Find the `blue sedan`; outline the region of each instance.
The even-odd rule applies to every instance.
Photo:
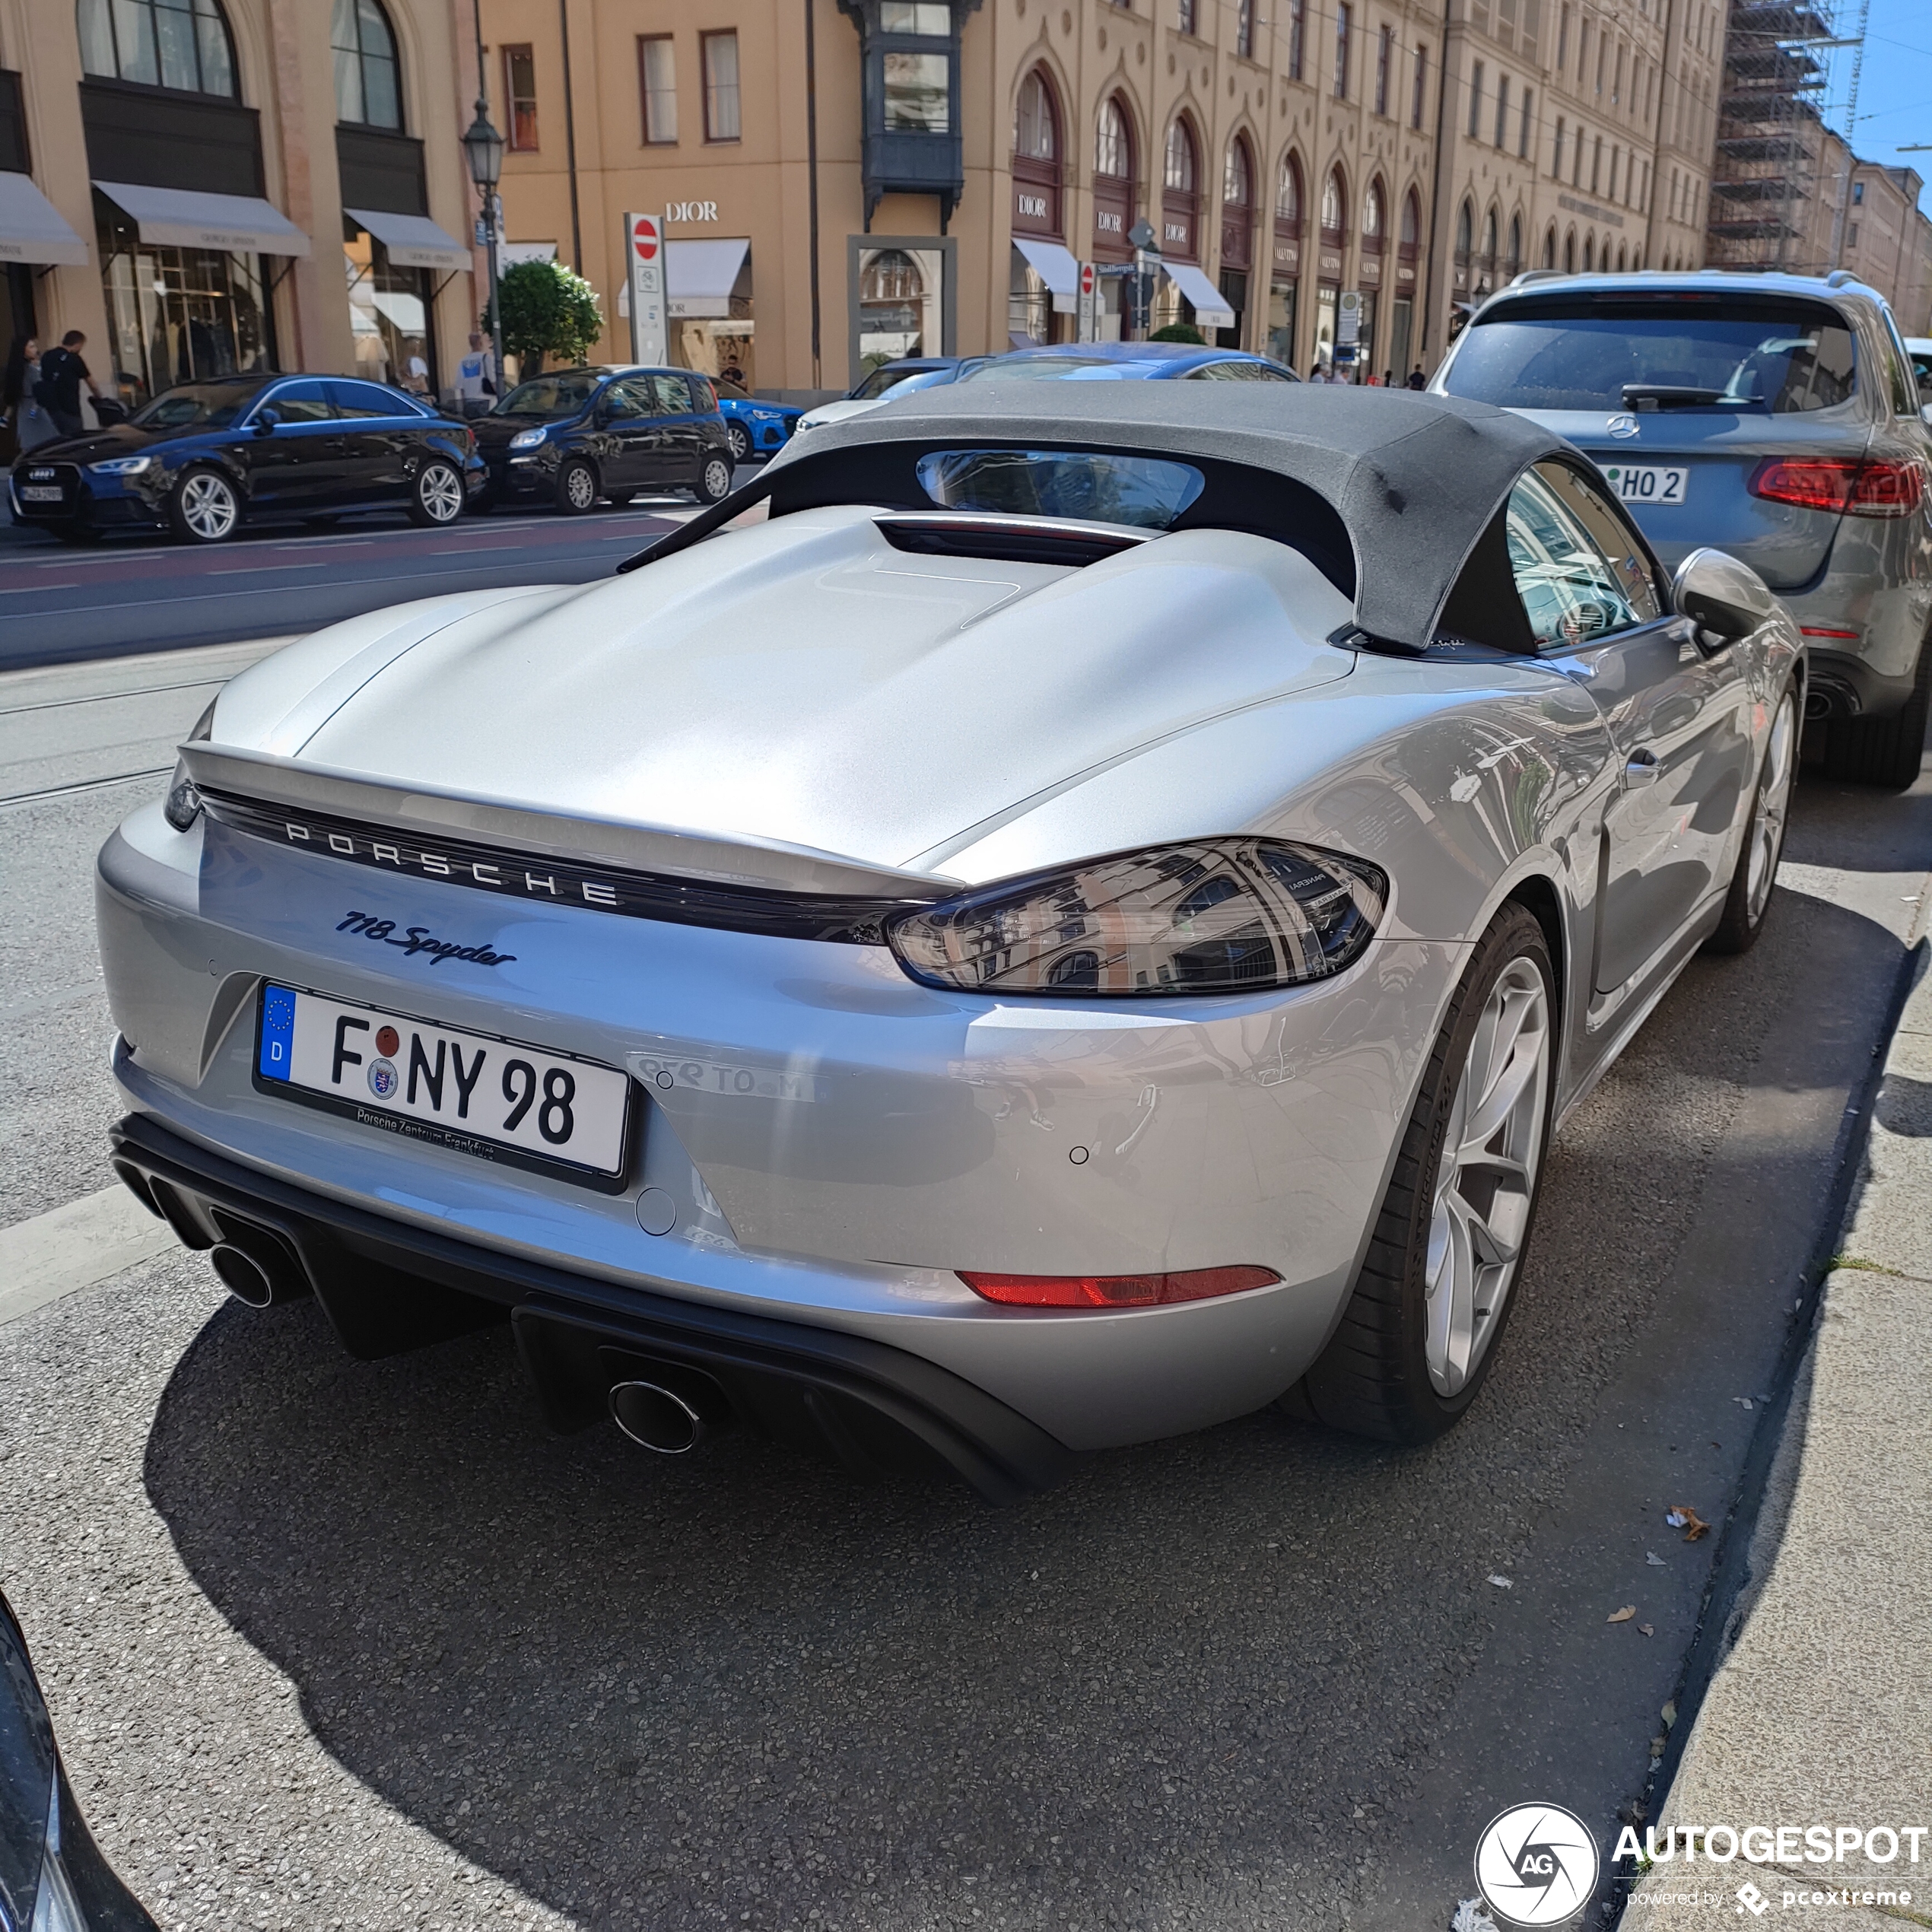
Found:
[[[742,463],[757,455],[769,455],[783,446],[793,434],[802,411],[798,407],[752,397],[736,384],[721,377],[712,380],[726,427],[733,462]]]

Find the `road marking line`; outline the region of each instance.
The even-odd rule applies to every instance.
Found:
[[[8,707],[0,704],[0,717],[19,715],[30,712],[107,702],[176,690],[208,689],[220,690],[227,680],[219,678],[199,678],[168,685],[148,686],[94,694],[73,698],[47,701],[27,705]]]
[[[127,1269],[179,1245],[171,1228],[151,1215],[127,1189],[119,1184],[0,1231],[0,1327],[64,1297],[97,1285]]]
[[[170,765],[0,797],[0,809],[46,800],[171,774],[174,767]]]
[[[43,586],[36,584],[0,590],[0,596],[37,593],[49,594],[81,588],[78,583],[68,583],[56,586]]]
[[[275,573],[279,574],[302,569],[328,568],[332,567],[329,562],[319,561],[306,564],[277,564],[249,567],[232,567],[205,572],[208,576],[234,574]]]

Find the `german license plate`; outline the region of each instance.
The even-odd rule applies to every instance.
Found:
[[[22,485],[19,492],[23,500],[32,502],[58,503],[64,500],[64,491],[57,485]]]
[[[621,1183],[627,1161],[631,1084],[626,1073],[592,1061],[271,983],[264,987],[258,1012],[256,1086],[402,1135],[513,1165],[573,1170],[592,1184]]]
[[[1688,484],[1688,469],[1683,467],[1617,465],[1605,466],[1604,473],[1624,502],[1661,506],[1679,505],[1686,500]]]

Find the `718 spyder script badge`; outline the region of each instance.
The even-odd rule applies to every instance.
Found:
[[[412,926],[397,936],[395,921],[352,910],[335,928],[338,932],[352,931],[370,940],[403,949],[410,958],[427,952],[433,967],[451,958],[492,968],[513,961],[518,956],[496,952],[485,945],[464,946],[433,937],[424,927]]]

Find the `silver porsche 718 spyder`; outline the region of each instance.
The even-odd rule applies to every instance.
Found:
[[[1460,399],[1339,387],[965,387],[820,431],[606,582],[446,596],[332,625],[236,678],[195,730],[169,792],[113,834],[98,860],[98,920],[126,1106],[113,1157],[126,1184],[252,1304],[313,1293],[352,1352],[373,1357],[507,1317],[551,1421],[567,1429],[606,1415],[649,1447],[677,1453],[732,1423],[816,1451],[863,1474],[923,1462],[1005,1501],[1049,1486],[1082,1453],[1197,1428],[1279,1400],[1336,1427],[1413,1443],[1447,1428],[1476,1397],[1512,1306],[1548,1142],[1698,949],[1744,949],[1764,922],[1787,818],[1806,664],[1798,630],[1749,569],[1705,550],[1667,577],[1586,459],[1522,418]]]

